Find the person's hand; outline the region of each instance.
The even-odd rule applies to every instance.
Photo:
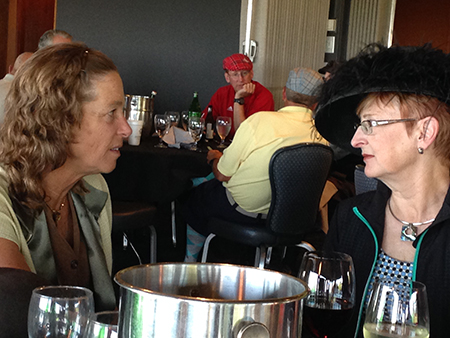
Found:
[[[244,98],[253,94],[255,90],[255,84],[251,82],[243,85],[243,86],[244,87],[237,92],[236,91],[235,98]]]
[[[212,160],[213,161],[216,159],[221,159],[219,158],[223,155],[220,151],[216,150],[209,150],[207,156],[207,162],[210,164],[212,164]]]

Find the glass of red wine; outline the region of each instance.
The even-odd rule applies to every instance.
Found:
[[[316,338],[331,338],[337,335],[339,331],[348,321],[351,316],[355,298],[355,278],[353,262],[351,256],[346,254],[337,252],[314,251],[305,253],[302,262],[299,273],[299,278],[305,281],[308,285],[310,292],[304,302],[303,313],[303,323]]]

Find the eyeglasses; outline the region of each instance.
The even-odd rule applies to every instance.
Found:
[[[404,118],[406,119],[401,119],[381,120],[366,120],[362,121],[359,123],[355,124],[354,128],[355,130],[361,127],[362,132],[366,135],[368,135],[372,133],[372,131],[373,127],[386,125],[395,123],[404,122],[415,121],[418,119],[408,118]]]
[[[231,77],[236,78],[243,77],[243,78],[249,75],[250,71],[244,71],[236,72],[238,71],[232,72],[228,71],[228,73]]]

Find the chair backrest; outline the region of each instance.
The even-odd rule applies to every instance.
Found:
[[[316,143],[302,143],[278,149],[273,155],[269,165],[269,175],[271,184],[272,198],[267,221],[267,226],[272,232],[282,235],[300,235],[314,230],[321,196],[331,167],[333,155],[331,147]]]
[[[368,191],[375,190],[377,189],[378,179],[369,177],[366,176],[364,172],[364,166],[362,165],[356,165],[354,174],[355,192],[357,195]]]

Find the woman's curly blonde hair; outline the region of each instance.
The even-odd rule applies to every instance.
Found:
[[[17,71],[5,103],[5,119],[0,131],[0,161],[3,165],[9,178],[9,192],[12,197],[36,212],[40,212],[44,205],[45,192],[42,185],[43,175],[63,165],[69,153],[69,145],[72,141],[74,128],[80,127],[82,118],[82,104],[94,99],[95,93],[92,87],[92,80],[118,70],[113,62],[101,52],[89,48],[83,44],[55,44],[38,51]],[[84,189],[79,181],[75,187],[79,190]]]

